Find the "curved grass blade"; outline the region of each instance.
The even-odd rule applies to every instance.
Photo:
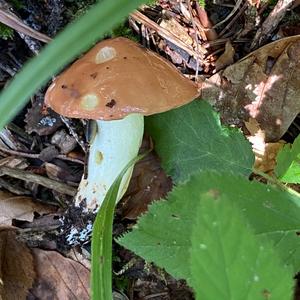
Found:
[[[123,176],[129,168],[142,158],[146,155],[140,155],[128,163],[116,179],[108,191],[99,211],[98,212],[93,226],[92,241],[92,261],[91,284],[92,300],[112,300],[112,229],[114,210],[119,189]]]
[[[34,58],[22,68],[9,85],[0,95],[0,110],[1,114],[0,123],[0,129],[20,111],[25,104],[28,98],[43,84],[55,73],[60,70],[63,66],[69,62],[77,55],[88,48],[94,42],[101,37],[116,25],[137,6],[146,1],[140,0],[104,0],[93,6],[88,12],[73,23],[67,26],[65,30],[56,37],[50,44],[46,46],[38,56]]]

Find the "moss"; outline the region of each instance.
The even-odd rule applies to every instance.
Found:
[[[199,5],[203,8],[205,8],[205,0],[198,0]]]
[[[0,38],[5,40],[12,39],[13,39],[14,34],[14,30],[7,26],[1,23],[0,24]]]
[[[122,36],[130,39],[136,41],[138,40],[131,29],[128,25],[128,22],[124,22],[113,29],[110,35],[112,36],[110,37],[115,37]]]
[[[129,285],[129,279],[124,276],[114,276],[113,279],[114,287],[118,290],[123,292],[126,291]]]
[[[19,9],[23,8],[24,7],[24,3],[23,0],[10,0],[8,1],[7,1],[11,6],[18,10]]]
[[[155,5],[157,2],[157,0],[149,0],[145,2],[147,3],[145,4],[150,5]]]
[[[94,3],[98,2],[102,0],[87,0],[83,1],[73,0],[65,0],[65,4],[67,8],[65,13],[68,19],[73,20],[77,18],[83,14],[89,9],[91,5],[96,4]]]

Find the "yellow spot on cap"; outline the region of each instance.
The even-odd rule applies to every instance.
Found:
[[[95,60],[96,64],[100,64],[108,61],[114,58],[117,54],[116,50],[112,47],[106,47],[108,46],[101,48],[97,54]]]
[[[101,151],[97,151],[95,154],[95,160],[97,164],[100,164],[103,159],[103,155]]]
[[[99,104],[99,99],[96,95],[92,94],[88,94],[88,95],[83,96],[80,104],[83,109],[88,110],[94,110]]]

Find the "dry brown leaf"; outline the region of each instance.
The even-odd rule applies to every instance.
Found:
[[[34,281],[35,274],[33,266],[33,259],[30,251],[25,244],[17,240],[15,231],[11,228],[5,227],[0,227],[0,297],[1,300],[21,300],[26,299],[26,296]]]
[[[43,101],[37,100],[31,108],[27,112],[25,119],[26,124],[25,127],[26,131],[30,134],[35,131],[39,136],[49,135],[56,132],[57,129],[63,125],[62,121],[58,114],[49,108],[45,108]]]
[[[39,215],[48,213],[53,212],[53,207],[48,206],[40,204],[41,203],[34,202],[32,198],[23,196],[16,196],[8,192],[0,191],[0,225],[11,225],[13,219],[31,222],[34,217],[34,212],[41,214]]]
[[[245,122],[246,127],[251,134],[246,138],[251,142],[253,151],[255,156],[255,160],[254,167],[257,170],[267,173],[272,173],[276,165],[276,158],[279,151],[283,146],[285,142],[284,141],[280,141],[276,143],[265,143],[265,132],[260,129],[259,125],[255,119],[249,118],[249,122]]]
[[[69,258],[82,265],[89,270],[91,269],[91,262],[90,257],[91,259],[91,254],[85,250],[85,249],[78,246],[73,248],[65,255]]]
[[[37,275],[37,279],[34,284],[31,294],[36,298],[33,299],[49,299],[53,300],[72,299],[89,300],[89,270],[79,263],[63,256],[57,252],[53,251],[46,251],[39,249],[34,249],[32,250],[35,263],[35,268]]]
[[[165,197],[172,187],[172,181],[165,173],[156,154],[151,152],[135,165],[132,177],[129,186],[125,195],[119,206],[123,218],[130,219],[135,219],[147,210],[148,205],[153,201]],[[144,137],[141,153],[145,153],[150,148],[149,141]]]
[[[276,158],[279,151],[281,150],[285,143],[284,141],[278,141],[280,142],[272,143],[266,143],[263,152],[253,149],[254,151],[255,157],[255,161],[254,168],[259,171],[267,173],[271,173],[274,171],[276,164]]]
[[[230,65],[234,62],[234,58],[235,50],[231,44],[232,43],[228,40],[226,43],[224,52],[217,60],[215,64],[216,71],[218,71]]]
[[[300,35],[279,40],[265,46],[251,53],[241,60],[214,75],[202,84],[202,98],[207,100],[214,105],[221,115],[222,121],[227,124],[241,125],[251,117],[259,123],[260,129],[264,131],[266,135],[266,141],[278,141],[288,128],[300,111],[300,63],[299,59],[300,55]]]
[[[248,140],[252,143],[254,151],[254,152],[258,153],[262,153],[264,152],[266,143],[265,142],[265,133],[264,131],[260,129],[258,122],[254,119],[253,118],[249,118],[249,122],[245,121],[245,125],[248,130],[251,133],[249,134],[251,135],[247,136]]]

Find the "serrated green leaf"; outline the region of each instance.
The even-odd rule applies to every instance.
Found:
[[[221,192],[211,191],[201,196],[201,202],[199,203],[191,238],[190,261],[191,273],[192,277],[188,282],[194,289],[196,293],[196,299],[210,300],[221,299],[235,300],[270,299],[291,299],[293,287],[293,273],[291,269],[283,265],[272,246],[268,241],[264,242],[258,241],[252,230],[245,220],[240,210],[232,201],[228,201],[226,195]]]
[[[251,172],[254,161],[254,156],[250,144],[241,133],[237,129],[222,127],[218,115],[207,102],[196,100],[191,103],[180,108],[164,113],[155,115],[146,119],[146,129],[154,139],[155,143],[155,148],[162,160],[163,167],[176,183],[187,179],[189,175],[200,170],[208,170],[212,169],[220,171],[225,171],[248,176]]]
[[[253,227],[255,232],[260,238],[272,240],[274,247],[285,263],[292,264],[296,271],[300,271],[300,240],[297,234],[300,228],[300,205],[299,198],[286,192],[277,189],[257,182],[249,182],[246,178],[224,173],[218,173],[211,171],[207,171],[196,174],[187,182],[175,188],[169,195],[167,201],[159,201],[150,206],[148,213],[140,218],[134,230],[123,237],[118,242],[147,260],[152,261],[161,267],[165,268],[169,273],[178,278],[190,278],[190,270],[186,264],[177,263],[188,260],[188,253],[191,246],[190,238],[191,230],[196,218],[195,208],[201,200],[201,194],[212,191],[226,195],[227,199],[236,204]]]
[[[294,141],[293,145],[288,144],[284,145],[284,146],[278,154],[276,159],[277,163],[275,170],[275,173],[280,180],[287,183],[300,183],[300,134]]]

